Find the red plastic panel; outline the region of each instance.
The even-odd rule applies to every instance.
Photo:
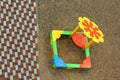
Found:
[[[79,47],[84,48],[86,43],[86,38],[83,34],[75,33],[76,34],[72,35],[73,42]]]

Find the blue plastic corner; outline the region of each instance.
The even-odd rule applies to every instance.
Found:
[[[54,57],[53,64],[58,68],[63,68],[67,67],[66,63],[64,63],[64,62],[61,58],[56,55],[54,55]]]

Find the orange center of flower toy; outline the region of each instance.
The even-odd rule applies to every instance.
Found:
[[[87,22],[85,19],[84,22],[81,23],[86,27],[84,29],[87,33],[89,31],[90,32],[90,36],[94,37],[95,36],[98,40],[100,35],[101,37],[100,33],[96,32],[99,30],[97,27],[94,28],[92,23],[91,22]]]

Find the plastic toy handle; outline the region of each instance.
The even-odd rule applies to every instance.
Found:
[[[86,44],[84,49],[90,47],[94,42],[92,39]]]
[[[80,28],[78,25],[72,32],[70,36],[71,36],[77,32]]]

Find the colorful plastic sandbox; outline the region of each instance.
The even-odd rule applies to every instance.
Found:
[[[72,31],[56,30],[52,30],[52,32],[50,34],[50,41],[52,53],[52,62],[53,68],[62,69],[60,68],[69,69],[77,68],[80,69],[78,68],[86,69],[91,68],[91,64],[90,53],[89,48],[94,42],[98,43],[100,42],[104,42],[103,35],[103,33],[101,32],[96,24],[88,19],[89,18],[83,17],[84,18],[80,17],[79,18],[80,21],[78,26]],[[85,55],[85,59],[81,62],[83,63],[76,64],[78,63],[69,63],[63,62],[65,61],[61,58],[60,58],[58,54],[60,53],[58,53],[57,44],[57,39],[61,39],[59,38],[63,35],[69,36],[67,37],[71,39],[71,37],[73,41],[76,45],[77,46],[83,49]],[[76,32],[80,29],[81,29],[85,32]],[[92,40],[88,41],[88,39],[89,38]]]

